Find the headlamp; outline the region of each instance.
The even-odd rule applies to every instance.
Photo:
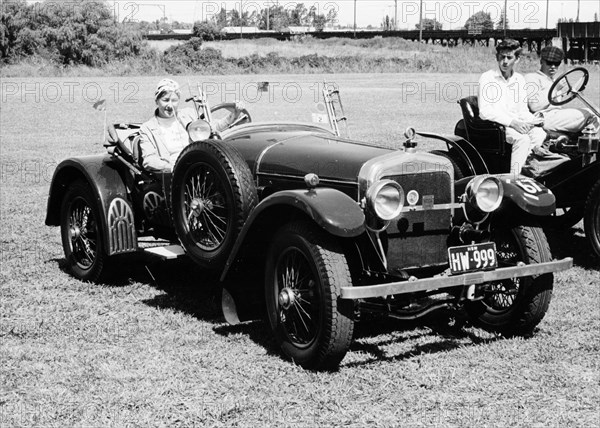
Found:
[[[369,208],[375,213],[377,217],[385,221],[391,220],[397,217],[400,213],[404,205],[404,190],[399,184],[394,181],[385,179],[387,180],[381,180],[370,186],[366,193],[367,201]]]
[[[189,124],[188,129],[188,133],[189,137],[192,142],[201,141],[210,138],[211,134],[211,127],[209,123],[205,120],[199,119]]]
[[[499,179],[492,176],[477,176],[470,181],[467,185],[466,190],[467,201],[481,212],[488,213],[497,209],[502,202],[504,189]]]

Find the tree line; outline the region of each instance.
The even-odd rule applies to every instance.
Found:
[[[295,3],[293,8],[288,7],[278,4],[259,10],[248,10],[240,12],[238,9],[232,9],[228,11],[222,7],[208,22],[213,25],[219,30],[225,27],[251,26],[263,30],[281,31],[291,26],[300,26],[311,27],[318,31],[322,31],[328,23],[334,23],[337,19],[337,11],[333,8],[329,10],[327,14],[319,14],[316,6],[311,6],[308,8],[302,3]]]
[[[506,20],[506,28],[509,29],[509,21],[504,10],[503,9],[497,22],[494,22],[489,12],[480,11],[475,13],[468,18],[463,28],[469,30],[476,30],[474,29],[485,30],[504,29],[505,23]],[[427,18],[422,20],[423,31],[442,30],[443,24],[434,19]],[[415,25],[416,29],[420,29],[422,27],[418,24]]]
[[[48,0],[38,3],[29,3],[25,0],[11,0],[0,3],[0,60],[5,63],[17,61],[22,58],[37,55],[56,63],[66,65],[82,64],[97,67],[112,61],[147,55],[156,57],[143,39],[143,35],[154,29],[167,33],[177,28],[191,28],[191,24],[169,23],[164,19],[153,22],[117,22],[107,0],[77,0],[68,2]],[[227,26],[256,26],[261,29],[281,31],[290,26],[310,26],[320,32],[327,23],[336,21],[337,13],[332,9],[326,15],[318,13],[314,6],[307,8],[302,2],[291,8],[277,5],[258,11],[221,10],[208,21],[194,23],[193,34],[203,40],[213,40],[219,38],[221,29]]]
[[[192,24],[171,23],[161,20],[153,23],[141,22],[117,22],[107,0],[79,0],[67,2],[48,0],[38,3],[29,3],[25,0],[13,0],[0,3],[0,60],[4,63],[17,61],[22,58],[37,55],[58,64],[67,65],[82,64],[98,68],[112,61],[120,61],[135,57],[163,60],[159,53],[149,48],[142,36],[155,27],[161,29],[188,28]],[[302,2],[291,8],[276,4],[263,10],[245,11],[222,9],[205,22],[196,22],[193,26],[193,35],[200,39],[184,48],[196,52],[202,40],[214,40],[220,37],[222,28],[229,26],[255,26],[263,30],[281,31],[291,26],[313,27],[317,31],[323,30],[328,23],[335,23],[338,14],[333,8],[326,14],[319,14],[315,7],[306,7]],[[489,13],[477,12],[466,21],[465,28],[494,29],[494,24]],[[441,23],[431,19],[424,19],[423,26],[424,30],[442,29]],[[396,26],[388,19],[381,24],[381,28],[391,30]],[[179,55],[183,52],[167,51],[165,55]],[[497,26],[502,29],[504,14]]]
[[[24,0],[14,0],[2,3],[0,15],[0,56],[3,62],[9,62],[33,55],[38,55],[57,63],[65,65],[82,64],[93,66],[101,66],[112,60],[120,60],[144,54],[147,48],[140,32],[134,27],[114,22],[111,9],[106,1],[84,0],[64,2],[46,1],[39,3],[28,3]]]

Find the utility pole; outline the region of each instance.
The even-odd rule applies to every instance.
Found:
[[[504,5],[504,10],[503,23],[504,37],[506,40],[507,26],[507,0],[505,0]]]
[[[577,0],[577,13],[576,22],[579,22],[580,12],[580,0]]]
[[[549,19],[549,1],[551,0],[547,0],[546,15],[546,27],[544,28],[548,29]]]
[[[357,0],[354,0],[354,32],[354,38],[356,38],[356,14]]]
[[[394,0],[395,5],[394,22],[394,30],[398,30],[397,21],[398,16],[397,15],[397,0]]]
[[[419,10],[420,14],[419,19],[419,42],[423,41],[422,40],[422,33],[423,31],[422,18],[423,0],[420,0],[420,6]]]

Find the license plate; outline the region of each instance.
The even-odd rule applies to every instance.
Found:
[[[491,242],[460,246],[452,247],[448,248],[448,252],[451,274],[459,274],[469,272],[485,270],[492,270],[497,268],[496,250],[495,243]]]

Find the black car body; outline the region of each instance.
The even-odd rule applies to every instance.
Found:
[[[207,139],[195,140],[181,154],[172,173],[151,173],[142,170],[135,152],[137,126],[121,125],[122,136],[107,146],[108,154],[67,159],[57,167],[50,190],[46,225],[61,226],[64,250],[72,273],[83,280],[98,280],[115,255],[139,250],[138,239],[145,235],[180,243],[188,257],[206,269],[217,270],[223,280],[234,271],[258,270],[264,282],[259,289],[247,287],[264,301],[271,329],[285,355],[307,368],[326,368],[338,365],[351,344],[354,321],[361,312],[381,312],[397,318],[413,319],[440,308],[462,308],[483,327],[508,334],[528,334],[541,321],[548,307],[553,285],[553,272],[570,268],[572,259],[553,261],[544,235],[536,221],[556,209],[553,193],[529,178],[504,175],[483,175],[457,180],[451,158],[418,150],[414,131],[409,129],[397,148],[382,147],[340,137],[337,133],[313,124],[246,123]],[[448,143],[459,137],[422,134]]]

